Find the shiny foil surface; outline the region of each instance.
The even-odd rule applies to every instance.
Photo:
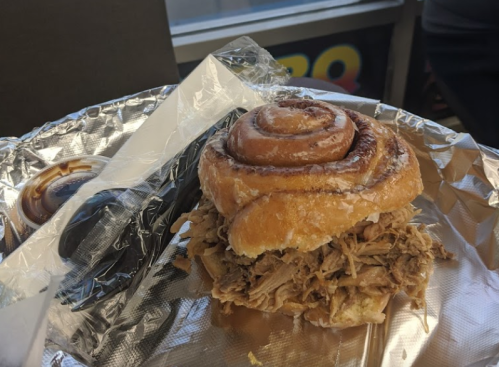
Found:
[[[73,157],[85,155],[98,155],[111,158],[116,152],[170,93],[175,87],[169,86],[146,91],[99,105],[86,108],[54,122],[50,122],[18,138],[0,138],[0,262],[30,236],[34,231],[21,220],[16,210],[16,203],[19,195],[26,182],[40,171],[58,162]]]
[[[277,100],[295,97],[319,99],[375,117],[398,132],[412,145],[419,159],[425,190],[413,203],[423,211],[414,221],[427,224],[429,233],[455,255],[455,260],[437,261],[426,293],[429,333],[424,333],[424,310],[411,310],[409,298],[402,293],[394,297],[386,309],[387,319],[384,324],[363,326],[344,330],[322,329],[300,320],[277,314],[269,314],[237,307],[232,315],[222,316],[218,302],[210,297],[210,278],[199,263],[194,263],[190,275],[171,265],[177,254],[185,254],[186,240],[169,236],[169,227],[174,220],[170,203],[178,210],[194,205],[200,194],[194,167],[205,141],[216,129],[233,123],[244,111],[227,111],[227,116],[176,156],[169,172],[169,181],[144,202],[142,211],[134,215],[118,242],[123,247],[154,240],[162,254],[151,256],[131,285],[82,311],[70,311],[75,303],[61,304],[60,299],[54,300],[49,315],[50,325],[42,366],[112,366],[369,366],[495,366],[499,361],[499,151],[476,144],[469,135],[456,132],[402,110],[363,98],[313,90],[264,85],[253,86],[263,91],[268,99]],[[243,38],[243,46],[237,42],[226,48],[225,59],[233,71],[245,70],[242,79],[251,80],[252,70],[260,76],[275,67],[268,55],[258,57],[260,50]],[[96,114],[105,121],[117,119],[125,125],[137,116],[147,116],[157,105],[156,100],[164,97],[169,89],[165,88],[123,100],[119,104],[133,103],[135,113],[123,115],[117,107],[113,114]],[[14,164],[1,166],[1,177],[8,177]],[[59,127],[55,124],[33,134],[28,140]],[[57,142],[56,133],[51,133],[53,148],[70,144]],[[103,151],[93,150],[84,153],[106,155]],[[66,121],[76,124],[82,116]],[[23,166],[28,178],[30,170]],[[98,135],[94,139],[106,139]]]

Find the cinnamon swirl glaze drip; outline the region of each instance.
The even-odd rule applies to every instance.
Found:
[[[323,245],[372,214],[389,212],[406,206],[423,190],[418,163],[414,153],[406,142],[376,120],[349,110],[310,101],[290,100],[280,104],[262,107],[250,112],[241,118],[230,132],[222,130],[209,141],[201,156],[199,174],[202,190],[205,196],[214,203],[218,211],[229,220],[229,241],[236,254],[255,257],[266,251],[294,248],[303,251],[310,251]],[[348,144],[345,152],[331,154],[326,151],[327,161],[322,155],[303,151],[302,136],[322,135],[326,130],[335,130],[335,134],[343,134],[349,120],[355,124],[357,131],[355,139]],[[261,148],[260,138],[255,138],[256,143],[246,144],[247,135],[240,133],[241,125],[247,124],[249,120],[251,126],[250,141],[254,131],[260,130],[261,136],[272,138],[278,148],[272,156],[267,156],[269,147]],[[270,122],[257,121],[262,111],[270,112],[275,119]],[[309,158],[298,165],[295,157],[304,155]],[[298,142],[295,156],[292,146],[294,142]]]
[[[264,106],[256,109],[242,116],[230,131],[227,143],[227,148],[230,154],[241,162],[254,165],[269,165],[285,167],[325,163],[339,160],[345,157],[353,141],[355,132],[353,123],[343,110],[324,102],[309,100],[287,100],[278,103]]]

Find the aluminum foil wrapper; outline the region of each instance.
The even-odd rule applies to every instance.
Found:
[[[427,224],[429,233],[457,255],[453,261],[437,261],[427,292],[429,334],[424,332],[423,311],[410,310],[410,300],[402,293],[393,298],[386,311],[387,319],[383,325],[368,325],[342,330],[322,329],[286,316],[239,308],[231,316],[222,316],[218,303],[210,297],[210,280],[202,267],[195,263],[190,275],[171,265],[177,254],[185,254],[186,241],[169,235],[169,227],[181,211],[189,210],[200,196],[195,167],[204,143],[219,127],[232,124],[244,111],[233,109],[213,127],[192,141],[169,162],[155,179],[158,185],[147,185],[147,195],[137,197],[143,201],[139,211],[130,211],[129,220],[122,226],[111,247],[121,254],[121,250],[144,248],[151,250],[132,274],[130,282],[81,310],[75,307],[81,299],[71,299],[69,285],[79,284],[70,273],[63,286],[66,293],[53,301],[49,314],[49,332],[42,366],[249,366],[253,365],[272,366],[307,365],[321,366],[495,366],[499,360],[499,224],[499,151],[475,144],[469,135],[456,133],[435,123],[378,102],[353,96],[273,85],[285,82],[286,78],[268,55],[245,38],[225,47],[225,63],[267,100],[278,100],[294,97],[320,99],[375,117],[402,135],[413,147],[419,159],[425,190],[413,203],[423,210],[415,221]],[[78,279],[94,280],[100,278],[88,270]],[[261,78],[269,73],[277,77],[269,82]],[[134,96],[135,103],[140,104],[140,97]]]
[[[156,108],[171,92],[176,86],[168,86],[147,91],[99,105],[86,108],[76,113],[67,116],[57,121],[48,123],[19,138],[0,138],[0,262],[29,237],[34,231],[23,222],[19,217],[16,206],[19,195],[26,182],[40,171],[53,164],[68,158],[85,155],[97,155],[111,158],[129,137],[135,132]]]

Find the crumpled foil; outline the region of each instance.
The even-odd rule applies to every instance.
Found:
[[[140,221],[141,225],[133,238],[125,235],[122,244],[157,237],[165,250],[147,267],[137,283],[82,312],[69,312],[70,306],[54,303],[52,312],[59,316],[52,319],[43,361],[43,366],[248,366],[252,365],[275,366],[303,365],[328,366],[496,366],[499,359],[499,227],[499,151],[475,144],[470,135],[458,133],[404,111],[367,99],[320,91],[277,86],[261,86],[269,99],[282,99],[294,97],[320,99],[376,117],[402,135],[413,147],[419,159],[425,190],[414,203],[422,212],[414,221],[427,224],[429,233],[457,255],[454,261],[437,261],[427,292],[429,334],[424,332],[422,311],[410,310],[410,300],[403,293],[394,297],[386,310],[387,319],[383,325],[368,325],[342,330],[322,329],[286,316],[239,308],[230,316],[221,315],[218,303],[210,297],[210,278],[196,262],[189,275],[171,265],[177,254],[184,254],[186,242],[177,236],[168,236],[168,225],[174,219],[169,208],[162,204],[171,200],[166,185],[144,204],[144,210],[134,215],[131,222]],[[183,164],[174,165],[173,180],[182,176],[182,183],[173,198],[188,197],[192,206],[199,191],[193,168],[205,140],[216,128],[233,123],[243,111],[234,110],[175,158]],[[245,58],[240,46],[239,58],[228,56],[233,71],[239,65],[251,61],[246,67],[260,66],[254,47],[246,43],[251,57]],[[238,48],[237,40],[225,52]],[[183,200],[175,203],[177,207],[187,206]],[[64,332],[65,328],[73,330],[70,336]],[[242,75],[251,75],[252,70],[247,70]]]
[[[67,158],[84,155],[98,155],[108,157],[112,157],[130,136],[135,132],[157,107],[171,92],[176,86],[168,86],[143,92],[95,106],[89,107],[54,122],[48,123],[19,138],[0,138],[0,262],[13,251],[35,231],[25,225],[19,217],[16,210],[16,202],[20,192],[26,182],[41,170],[55,163]]]

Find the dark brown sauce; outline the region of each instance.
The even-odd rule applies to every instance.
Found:
[[[85,163],[80,159],[63,162],[53,166],[40,173],[38,177],[25,187],[19,199],[23,213],[30,221],[38,225],[45,223],[83,184],[96,177],[98,173],[91,164]]]

